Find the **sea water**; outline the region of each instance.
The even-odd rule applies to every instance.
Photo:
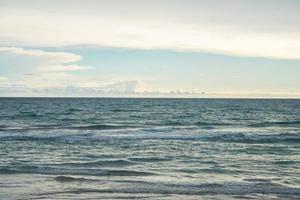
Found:
[[[300,100],[190,99],[142,99],[110,98],[0,98],[0,199],[174,199],[300,199]]]

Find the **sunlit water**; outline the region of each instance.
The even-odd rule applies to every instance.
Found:
[[[0,103],[0,199],[154,199],[300,199],[300,100],[257,100],[169,99],[74,99],[1,98]]]

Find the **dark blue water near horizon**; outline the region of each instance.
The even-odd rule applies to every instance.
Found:
[[[0,98],[0,199],[10,200],[23,199],[222,199],[300,199],[300,100],[268,99],[154,99],[114,98]]]

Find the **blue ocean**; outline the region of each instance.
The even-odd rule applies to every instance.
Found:
[[[7,200],[34,199],[195,199],[300,199],[300,100],[262,99],[145,99],[123,98],[0,98],[0,199]]]

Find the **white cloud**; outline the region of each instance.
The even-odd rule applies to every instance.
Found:
[[[7,83],[12,86],[16,85],[28,88],[58,87],[63,87],[69,84],[79,85],[82,83],[88,84],[89,79],[79,75],[72,74],[71,72],[75,71],[88,70],[95,69],[91,66],[83,66],[73,63],[82,60],[81,56],[76,54],[65,52],[51,52],[38,49],[28,49],[13,47],[0,47],[0,53],[5,53],[12,54],[16,56],[26,57],[30,61],[38,60],[38,62],[32,62],[31,71],[27,73],[17,80],[14,81],[6,79],[0,77],[0,81],[2,80],[6,80]],[[15,63],[19,62],[16,58]],[[18,64],[22,66],[22,63]]]
[[[7,77],[0,76],[0,82],[4,82],[7,81]]]
[[[89,66],[83,66],[72,64],[68,64],[71,63],[76,62],[81,60],[82,58],[81,56],[76,54],[65,52],[50,52],[37,49],[27,49],[15,47],[0,47],[0,53],[9,53],[14,54],[20,56],[32,58],[37,58],[41,61],[37,69],[38,72],[63,72],[82,70],[89,69],[93,69],[93,67]]]
[[[63,63],[69,63],[79,61],[81,60],[81,56],[72,53],[62,52],[49,52],[36,49],[28,49],[13,47],[0,47],[0,52],[5,52],[14,54],[22,56],[39,57],[45,59],[46,62],[50,64]]]
[[[111,84],[109,84],[98,89],[105,91],[115,93],[122,93],[131,94],[137,92],[137,90],[139,86],[140,83],[141,85],[141,82],[133,80],[131,81],[127,81],[119,82]]]
[[[94,67],[90,66],[84,66],[76,65],[72,64],[74,65],[49,65],[43,66],[38,69],[38,73],[50,73],[67,72],[76,71],[85,70],[94,69]]]
[[[47,95],[55,94],[66,95],[73,93],[78,95],[83,94],[130,94],[143,90],[145,85],[143,82],[135,80],[131,77],[125,77],[113,76],[103,79],[103,76],[94,74],[91,76],[71,72],[86,70],[93,70],[94,66],[83,66],[73,63],[82,59],[80,55],[66,52],[51,52],[38,49],[28,49],[13,47],[0,47],[0,53],[6,53],[24,57],[28,60],[34,60],[38,58],[38,62],[33,62],[32,71],[26,71],[18,78],[14,80],[10,80],[5,77],[0,77],[0,82],[5,81],[5,84],[1,84],[1,91],[7,94],[17,93],[24,94],[24,95],[37,93]],[[17,56],[15,59],[15,64],[22,66]]]
[[[54,46],[90,44],[103,46],[145,49],[165,49],[181,51],[208,52],[240,56],[247,56],[292,59],[300,59],[300,29],[296,28],[300,20],[300,15],[296,13],[298,4],[294,5],[291,0],[284,4],[279,1],[269,5],[268,1],[253,1],[249,2],[241,0],[233,1],[218,1],[214,3],[207,1],[168,1],[132,1],[132,8],[125,3],[116,2],[111,4],[106,1],[92,1],[88,4],[81,1],[74,1],[70,10],[70,2],[63,0],[59,2],[53,1],[46,3],[34,3],[32,9],[21,0],[18,5],[8,4],[2,8],[0,16],[0,45]],[[68,55],[61,55],[67,62],[81,58]],[[279,7],[282,12],[277,12]],[[33,52],[34,55],[40,52]]]

